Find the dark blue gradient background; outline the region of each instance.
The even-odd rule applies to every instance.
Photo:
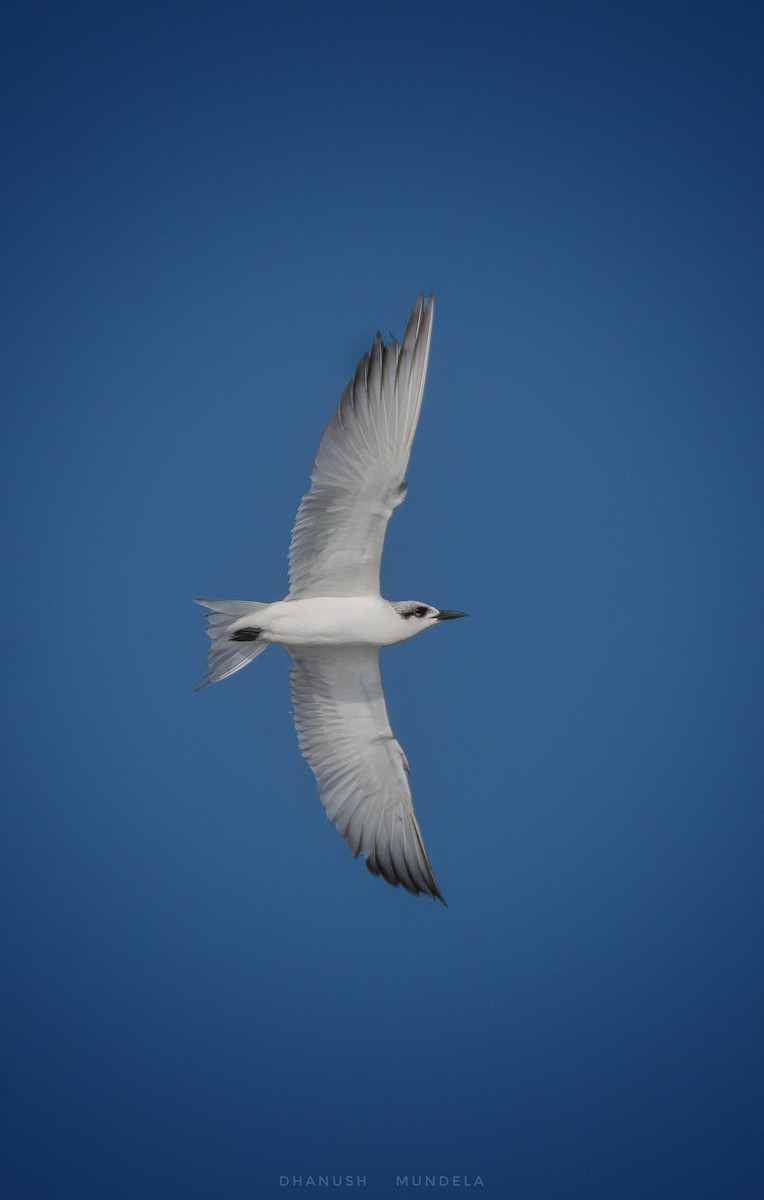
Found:
[[[83,4],[30,3],[6,13],[2,45],[6,156],[3,190],[3,723],[0,1186],[2,1200],[244,1200],[318,1193],[279,1185],[279,1175],[364,1175],[369,1200],[411,1196],[396,1175],[443,1174],[495,1200],[754,1200],[762,1196],[763,375],[761,10],[742,4]],[[323,425],[377,327],[400,335],[418,291],[437,293],[431,368],[406,503],[392,522],[383,574],[385,594],[469,610],[472,616],[383,656],[390,718],[411,762],[415,802],[448,910],[372,880],[325,819],[291,725],[285,656],[276,649],[223,685],[194,696],[207,645],[194,595],[272,599],[285,593],[288,537]]]

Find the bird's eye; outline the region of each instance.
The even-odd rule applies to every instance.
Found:
[[[428,612],[427,606],[419,605],[414,610],[414,615],[419,618],[425,617]]]

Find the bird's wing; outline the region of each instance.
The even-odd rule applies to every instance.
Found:
[[[312,488],[303,498],[292,533],[290,552],[290,598],[313,596],[349,596],[379,593],[379,570],[386,527],[394,508],[402,502],[406,489],[404,478],[420,411],[428,360],[435,298],[419,297],[409,319],[402,344],[384,345],[379,332],[370,352],[363,357],[321,439],[311,476]]]
[[[428,858],[412,804],[406,758],[390,727],[383,694],[377,649],[356,646],[303,650],[292,649],[291,688],[300,750],[316,776],[319,795],[329,818],[346,839],[354,856],[363,853],[369,870],[393,885],[400,884],[411,893],[423,893],[443,901]]]

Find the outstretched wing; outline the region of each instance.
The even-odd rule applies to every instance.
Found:
[[[427,855],[413,807],[408,781],[408,765],[402,749],[393,735],[387,715],[376,648],[353,646],[304,651],[292,649],[291,685],[300,750],[316,776],[319,794],[328,816],[348,842],[354,857],[363,852],[368,869],[394,886],[400,884],[411,893],[423,893],[443,901]]]
[[[309,596],[351,596],[378,593],[381,556],[387,525],[394,508],[402,502],[406,489],[404,479],[420,411],[428,360],[435,298],[419,297],[409,319],[402,344],[384,345],[379,333],[369,354],[364,355],[321,439],[311,476],[312,486],[300,505],[293,531],[290,549],[290,598]]]

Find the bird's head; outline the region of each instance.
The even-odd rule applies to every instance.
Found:
[[[403,638],[410,638],[442,621],[464,617],[469,614],[455,610],[443,610],[426,604],[421,601],[406,601],[392,602],[392,607],[398,615],[404,627]]]

